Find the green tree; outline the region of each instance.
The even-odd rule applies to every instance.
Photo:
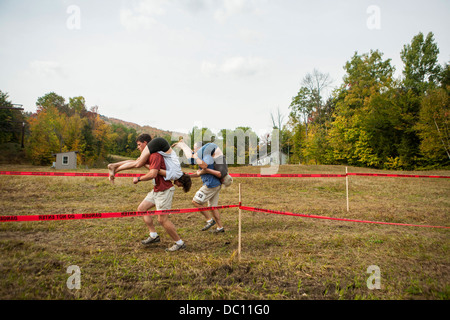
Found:
[[[8,94],[0,91],[0,144],[4,143],[9,142],[13,139],[13,131],[16,125],[12,122],[14,117],[14,110],[5,108],[13,108],[12,103],[8,99]]]
[[[91,150],[91,156],[89,160],[89,164],[93,166],[103,166],[110,152],[113,147],[113,134],[110,126],[101,119],[98,113],[98,106],[93,106],[90,111],[87,118],[92,131],[90,136],[91,140],[92,149]]]
[[[0,161],[15,163],[20,163],[24,161],[25,153],[23,148],[25,135],[27,131],[25,114],[20,110],[19,110],[9,101],[8,94],[3,92],[0,89]]]
[[[136,130],[133,128],[128,128],[121,124],[111,124],[111,140],[113,141],[112,148],[111,152],[114,154],[131,157],[133,157],[136,155],[135,151],[137,146],[136,142],[137,134]]]
[[[344,84],[335,92],[336,110],[336,116],[331,126],[328,140],[332,149],[329,153],[339,163],[344,163],[377,167],[382,161],[377,148],[382,142],[376,140],[381,136],[378,132],[381,128],[380,124],[387,120],[387,114],[383,109],[381,100],[386,100],[386,94],[393,86],[393,75],[394,69],[390,63],[390,59],[383,60],[381,52],[372,50],[367,54],[359,55],[355,53],[351,60],[345,64]]]
[[[303,151],[304,158],[314,162],[316,164],[329,164],[333,163],[332,150],[329,144],[326,129],[326,127],[316,123],[311,126],[306,140],[305,147]]]
[[[287,124],[287,128],[290,133],[289,135],[290,153],[293,155],[289,157],[289,162],[295,164],[299,163],[304,162],[304,157],[302,151],[305,144],[306,139],[305,132],[305,125],[296,118],[290,116]]]
[[[434,41],[434,36],[432,32],[428,33],[425,39],[423,34],[421,32],[412,38],[411,44],[405,44],[400,54],[404,65],[403,73],[404,79],[403,81],[406,88],[414,90],[415,93],[420,95],[430,88],[434,88],[438,84],[441,70],[438,60],[439,49],[437,45]]]
[[[398,148],[401,161],[411,167],[418,164],[418,160],[423,154],[420,149],[421,141],[419,134],[417,125],[419,121],[422,105],[422,100],[427,91],[435,89],[439,81],[443,80],[440,66],[438,64],[438,58],[439,50],[437,45],[434,41],[433,33],[429,32],[426,38],[420,33],[414,36],[410,44],[405,44],[400,54],[402,60],[404,64],[403,71],[403,85],[404,89],[399,91],[397,101],[401,110],[401,122],[402,134],[401,141]]]
[[[82,139],[82,131],[84,119],[77,113],[65,119],[66,123],[63,134],[64,138],[64,146],[62,151],[66,152],[69,151],[80,151]]]
[[[85,99],[83,96],[79,96],[77,97],[69,98],[69,106],[68,106],[71,112],[71,114],[78,114],[83,117],[85,116],[87,111],[86,106]]]
[[[65,103],[65,99],[61,96],[60,96],[53,92],[50,92],[41,97],[38,98],[36,103],[37,109],[37,113],[46,110],[51,107],[56,108],[59,112],[64,113],[68,116],[70,114],[70,110],[68,105]]]
[[[450,86],[450,63],[446,63],[442,69],[440,80],[441,82],[441,87],[445,89],[446,88]]]
[[[28,139],[28,155],[34,165],[48,165],[54,160],[53,153],[61,152],[61,139],[54,128],[61,125],[59,123],[61,119],[60,115],[57,109],[53,106],[49,106],[41,110],[30,118],[29,122],[30,128],[30,135]]]
[[[449,164],[450,160],[450,111],[449,104],[450,100],[449,95],[449,91],[442,88],[436,88],[438,89],[429,90],[422,100],[418,124],[417,122],[416,128],[421,139],[420,150],[426,160],[428,165]]]
[[[310,119],[315,107],[316,103],[316,99],[315,95],[313,91],[306,87],[301,87],[295,97],[293,97],[291,103],[289,107],[291,111],[290,114],[290,118],[295,119],[295,122],[302,123],[304,124],[305,134],[306,136],[308,133],[308,125],[311,119]]]

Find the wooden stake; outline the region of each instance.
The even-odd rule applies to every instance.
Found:
[[[347,208],[347,212],[349,212],[349,191],[348,174],[347,176],[348,170],[346,166],[346,194]]]
[[[239,262],[241,259],[241,210],[239,207],[239,212],[238,229],[238,256]],[[241,203],[241,186],[239,182],[239,206]]]

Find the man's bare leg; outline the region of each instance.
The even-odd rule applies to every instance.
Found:
[[[218,209],[213,209],[215,210],[211,210],[212,215],[217,224],[218,229],[223,228],[223,227],[221,223],[220,214]]]
[[[172,239],[176,242],[180,240],[181,239],[177,233],[176,229],[173,223],[168,219],[168,215],[159,215],[158,217],[158,221],[163,227]]]
[[[201,211],[201,212],[204,216],[207,222],[208,220],[214,219],[216,222],[218,228],[222,228],[223,227],[221,223],[219,211],[216,209],[208,211]],[[206,206],[204,206],[194,201],[192,201],[193,205],[198,208],[202,208]]]
[[[206,221],[211,220],[209,219],[213,219],[212,218],[211,214],[207,211],[200,211],[201,214],[205,217]],[[192,202],[195,207],[199,208],[203,208],[204,206],[198,203],[193,200]]]
[[[144,215],[146,216],[143,216],[143,219],[148,228],[150,232],[156,232],[155,225],[154,227],[152,216],[148,215]],[[153,207],[156,205],[151,202],[146,200],[143,200],[140,205],[139,205],[137,210],[140,211],[148,211]]]

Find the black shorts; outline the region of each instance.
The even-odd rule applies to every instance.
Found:
[[[168,142],[164,138],[159,137],[152,139],[147,145],[147,146],[149,150],[150,154],[155,153],[159,151],[166,152],[170,149],[170,146]]]

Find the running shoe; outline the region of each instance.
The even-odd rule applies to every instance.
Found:
[[[175,243],[172,247],[166,249],[167,252],[171,252],[181,250],[186,248],[186,246],[184,242],[182,245],[179,245]]]
[[[212,220],[212,222],[207,222],[207,224],[200,230],[204,231],[208,230],[210,228],[214,225],[216,224],[215,220]]]
[[[160,237],[158,236],[160,235],[156,236],[156,238],[152,238],[150,235],[146,240],[142,240],[141,243],[144,245],[149,245],[151,244],[160,242]]]

